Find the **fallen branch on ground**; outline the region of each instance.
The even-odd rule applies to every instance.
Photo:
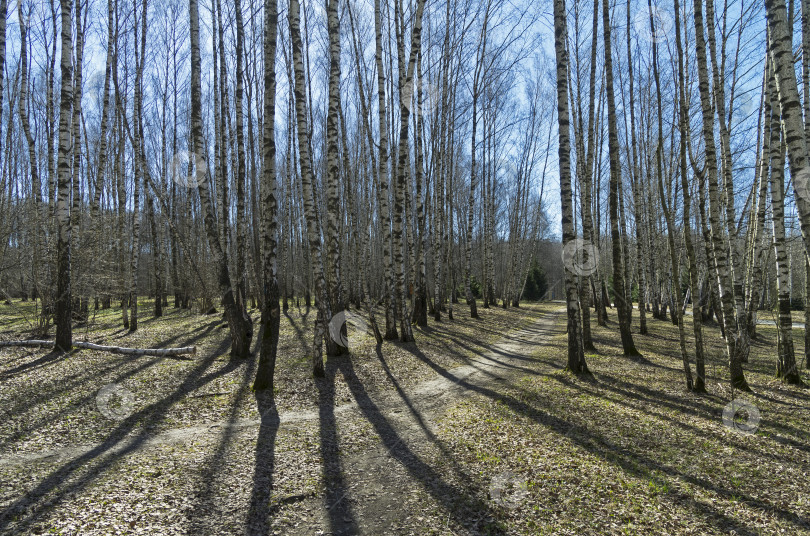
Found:
[[[79,348],[101,351],[118,354],[165,357],[192,354],[196,354],[196,346],[160,349],[142,349],[100,345],[88,342],[74,341],[73,346]],[[0,341],[0,347],[41,347],[54,348],[54,341],[40,340],[23,340],[21,341]]]

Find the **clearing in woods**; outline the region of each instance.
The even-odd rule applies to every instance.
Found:
[[[312,380],[301,343],[315,312],[292,308],[284,318],[274,399],[250,392],[256,361],[229,359],[227,333],[220,318],[172,310],[166,318],[133,334],[117,329],[113,311],[100,314],[82,337],[142,347],[199,346],[195,358],[111,355],[84,349],[64,356],[43,349],[7,348],[0,351],[3,417],[0,426],[1,531],[5,533],[152,534],[653,534],[743,534],[810,533],[810,498],[807,494],[810,397],[773,379],[767,351],[777,338],[775,328],[762,326],[748,366],[755,393],[741,397],[729,391],[718,329],[709,329],[708,396],[685,392],[681,387],[676,328],[668,322],[652,321],[650,337],[642,338],[642,359],[623,358],[616,329],[596,328],[593,336],[600,353],[587,356],[593,376],[580,379],[565,372],[565,314],[561,303],[543,303],[507,310],[489,309],[486,321],[471,320],[460,305],[456,320],[417,330],[417,344],[386,343],[377,348],[371,335],[350,332],[353,355],[328,359],[326,379]],[[26,304],[2,305],[3,336],[20,331]],[[742,397],[756,407],[760,420],[738,413],[736,426],[723,420],[724,409]]]

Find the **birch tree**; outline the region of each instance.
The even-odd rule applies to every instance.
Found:
[[[236,28],[236,74],[234,100],[237,150],[236,183],[237,208],[236,221],[236,239],[237,243],[235,268],[236,290],[237,300],[242,310],[246,311],[246,266],[247,244],[246,219],[246,161],[244,131],[244,36],[244,27],[241,0],[234,0],[234,5]]]
[[[389,340],[398,338],[395,315],[396,299],[391,244],[391,218],[389,206],[389,171],[388,124],[387,115],[385,81],[385,70],[383,64],[383,50],[382,46],[383,36],[382,15],[380,0],[375,0],[374,7],[375,31],[375,55],[377,75],[378,112],[379,126],[379,156],[377,176],[377,182],[383,238],[384,275],[387,289],[385,339]]]
[[[252,322],[239,307],[235,299],[235,294],[228,269],[227,254],[222,246],[216,223],[208,180],[203,179],[198,181],[197,189],[201,200],[208,243],[212,251],[217,272],[217,281],[230,331],[231,341],[231,355],[235,357],[247,357],[250,353],[250,345],[253,333]],[[202,100],[198,1],[189,0],[191,64],[191,132],[193,155],[203,155]]]
[[[789,260],[785,242],[784,175],[785,163],[785,144],[778,118],[772,113],[770,120],[770,156],[770,188],[772,212],[772,232],[774,255],[776,266],[776,278],[778,298],[778,340],[776,376],[790,383],[798,385],[803,384],[796,363],[793,341],[790,290]],[[779,108],[775,84],[769,79],[768,94],[772,110]]]
[[[318,311],[315,323],[312,351],[312,368],[314,376],[324,376],[322,345],[324,335],[328,333],[327,325],[332,316],[323,268],[321,239],[316,219],[316,209],[312,182],[311,160],[308,139],[306,90],[302,54],[302,44],[300,28],[300,3],[296,0],[291,0],[288,15],[289,30],[291,42],[294,77],[294,91],[299,161],[306,225],[306,229],[310,258],[318,303]]]
[[[660,200],[667,227],[667,236],[672,278],[671,291],[674,296],[674,308],[672,314],[678,327],[679,337],[679,342],[687,389],[693,390],[693,381],[687,352],[680,281],[680,263],[675,241],[675,223],[671,208],[664,189],[663,176],[664,141],[663,134],[663,110],[660,79],[658,63],[658,36],[652,6],[652,0],[648,0],[650,29],[652,36],[652,57],[653,73],[656,92],[657,124],[657,138],[655,156],[656,173]],[[684,165],[680,172],[686,171]]]
[[[272,390],[280,327],[279,295],[277,254],[278,240],[278,202],[276,198],[278,186],[276,172],[275,115],[276,83],[275,72],[278,19],[277,0],[266,0],[264,4],[265,31],[264,36],[264,110],[261,195],[262,193],[262,281],[263,303],[260,334],[260,352],[259,363],[253,388],[257,391],[268,389]]]
[[[137,331],[138,323],[138,280],[140,253],[140,192],[144,168],[143,156],[144,156],[141,124],[143,111],[142,106],[142,86],[143,70],[145,59],[146,31],[146,0],[143,0],[141,18],[133,17],[135,42],[135,66],[136,72],[134,86],[133,119],[134,126],[133,133],[133,214],[131,264],[129,299],[131,312],[129,322],[129,332]],[[136,0],[132,12],[137,15],[138,5]],[[139,20],[142,28],[138,30]]]
[[[3,111],[3,103],[5,95],[4,77],[5,73],[6,39],[7,0],[0,0],[0,125],[2,125]],[[18,7],[21,19],[22,17],[22,3]],[[0,154],[2,154],[2,136],[0,136]],[[26,64],[21,61],[21,65],[25,70]]]
[[[465,251],[465,285],[466,299],[470,309],[471,318],[478,318],[476,302],[471,289],[471,280],[472,276],[471,269],[473,220],[476,196],[476,189],[478,182],[477,155],[478,149],[476,141],[478,126],[478,102],[481,89],[485,82],[487,56],[488,27],[492,1],[486,2],[479,38],[479,44],[476,51],[476,58],[472,89],[472,103],[471,107],[472,115],[471,159],[470,174],[470,189],[468,198]]]
[[[625,272],[623,268],[622,247],[622,238],[619,225],[619,184],[621,180],[621,168],[619,160],[620,146],[619,148],[613,78],[612,48],[608,0],[603,0],[603,26],[605,65],[605,79],[607,96],[610,166],[610,192],[609,196],[614,295],[619,318],[620,331],[624,355],[638,355],[632,337],[629,318],[630,312],[626,310],[629,305],[626,301]]]
[[[28,23],[32,9],[29,4],[27,14],[24,7],[21,3],[18,8],[20,37],[20,83],[19,106],[20,122],[28,149],[29,165],[33,203],[33,242],[34,254],[32,258],[32,268],[34,279],[34,291],[37,296],[41,296],[39,263],[41,248],[40,232],[42,221],[41,196],[42,186],[35,140],[31,130],[29,114],[28,47]],[[2,120],[2,96],[0,96],[0,123]],[[0,73],[0,92],[2,92],[2,73]],[[5,11],[5,5],[0,6],[0,11]],[[0,71],[4,70],[1,60],[0,62]],[[1,15],[3,19],[1,24],[5,25],[5,17]],[[3,38],[5,38],[5,29],[3,28]],[[1,47],[5,47],[4,41]]]
[[[570,122],[568,98],[568,56],[566,43],[567,37],[567,14],[564,0],[553,0],[556,66],[558,125],[559,147],[558,151],[562,221],[563,243],[568,243],[576,238],[573,219],[573,206],[571,185],[570,144]],[[578,291],[574,273],[566,268],[565,275],[565,289],[566,293],[568,346],[567,369],[576,374],[588,373],[581,341],[581,324]]]
[[[732,387],[745,391],[750,390],[744,376],[742,364],[748,352],[748,343],[746,335],[740,332],[734,310],[732,283],[728,268],[727,245],[728,241],[724,235],[726,230],[720,223],[720,206],[714,134],[714,120],[707,68],[702,6],[702,0],[694,0],[695,45],[697,58],[697,65],[703,125],[702,129],[705,148],[705,165],[709,194],[709,222],[710,230],[709,239],[720,300],[722,304],[723,322]]]
[[[341,268],[341,246],[338,234],[339,204],[339,182],[340,178],[339,157],[339,120],[341,101],[340,93],[341,59],[340,30],[338,12],[339,0],[325,0],[329,43],[328,108],[326,123],[326,136],[327,154],[326,173],[327,223],[325,231],[326,243],[327,272],[329,287],[329,295],[332,306],[332,315],[340,315],[344,309],[344,302]],[[336,354],[348,350],[341,344],[335,344]],[[346,326],[344,321],[340,328],[344,335],[339,340],[347,341],[345,334]]]
[[[687,172],[687,145],[689,113],[685,84],[685,74],[681,33],[680,5],[678,0],[674,0],[676,43],[676,50],[678,61],[678,117],[679,139],[679,171],[681,180],[683,199],[683,228],[684,240],[687,256],[692,306],[692,318],[695,346],[696,377],[693,386],[695,392],[705,392],[705,365],[702,322],[702,315],[699,304],[699,275],[692,235],[691,208],[691,195]],[[640,310],[644,307],[640,300]]]
[[[407,187],[407,175],[410,164],[408,156],[408,148],[410,113],[414,91],[414,73],[421,46],[422,20],[424,9],[425,0],[417,0],[416,10],[413,20],[409,57],[401,86],[399,151],[398,152],[397,192],[395,196],[394,237],[396,248],[394,257],[397,273],[397,285],[399,290],[400,316],[400,342],[410,342],[414,340],[411,325],[411,319],[408,309],[407,289],[404,278],[402,247],[402,229],[403,193]]]
[[[73,52],[72,17],[73,5],[72,0],[60,0],[61,30],[61,58],[60,62],[61,80],[59,115],[59,135],[57,167],[58,175],[55,215],[57,226],[57,294],[55,302],[55,322],[56,326],[55,347],[66,352],[72,350],[71,239],[71,228],[69,200],[72,188],[70,154],[72,144],[71,127],[71,115],[73,103]]]

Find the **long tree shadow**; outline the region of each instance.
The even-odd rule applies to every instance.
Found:
[[[442,344],[445,349],[454,353],[458,353],[457,348],[454,352],[454,346],[457,342],[457,338],[452,331],[445,328],[447,327],[440,324],[436,325],[416,328],[420,332],[431,336],[437,343]],[[487,329],[476,325],[476,329],[475,333],[479,337],[472,337],[468,336],[466,340],[468,344],[467,348],[477,351],[492,350],[491,345],[481,336],[487,334],[503,336],[503,332]]]
[[[16,525],[29,523],[45,516],[64,500],[76,494],[92,483],[119,460],[136,451],[150,438],[150,432],[145,428],[126,442],[127,434],[133,430],[140,421],[145,420],[155,423],[162,421],[172,406],[181,400],[185,394],[231,372],[247,362],[232,360],[218,370],[205,373],[209,368],[230,346],[230,340],[224,340],[217,350],[199,362],[172,393],[160,400],[134,413],[120,422],[118,426],[108,434],[107,439],[87,452],[63,464],[45,477],[32,489],[6,507],[0,514],[0,532],[8,528],[12,523]]]
[[[468,365],[472,358],[482,358],[504,367],[523,370],[528,373],[536,373],[533,369],[523,368],[516,364],[507,363],[494,357],[496,355],[508,358],[514,361],[521,361],[534,364],[539,360],[532,356],[527,356],[504,349],[501,345],[488,343],[480,339],[468,338],[462,339],[448,331],[436,326],[418,328],[421,332],[431,335],[435,342],[440,345],[442,353],[453,356]],[[549,314],[538,314],[533,319],[533,323],[520,329],[508,333],[508,340],[509,344],[534,345],[538,344],[537,334],[549,335],[556,329],[550,324],[540,322],[554,319],[560,313],[551,313]],[[478,332],[487,331],[504,336],[504,333],[491,330],[484,330],[476,328]],[[556,331],[560,333],[565,333],[565,329]]]
[[[336,362],[341,359],[337,357],[331,357],[327,359],[324,378],[316,378],[315,382],[318,392],[319,416],[319,433],[323,470],[323,479],[325,490],[325,507],[329,520],[331,533],[338,535],[350,535],[359,533],[357,521],[350,502],[349,491],[342,469],[339,439],[337,433],[337,424],[334,410],[335,404],[335,384]]]
[[[473,364],[469,362],[475,358],[485,360],[491,362],[495,366],[514,370],[518,370],[530,374],[535,374],[536,370],[507,362],[503,360],[495,358],[492,354],[518,361],[532,362],[536,361],[530,357],[520,355],[502,349],[494,348],[477,350],[453,338],[455,344],[471,353],[473,356],[464,358],[467,364]]]
[[[700,395],[700,399],[690,400],[681,398],[641,385],[604,374],[602,376],[610,378],[610,382],[604,382],[606,387],[620,395],[665,406],[680,412],[699,411],[711,418],[716,416],[717,408],[709,405],[701,400],[713,400],[717,402],[724,401],[720,397],[708,393]],[[789,438],[781,438],[782,441],[799,449],[810,452],[810,433],[774,420],[763,419],[760,424],[761,429],[771,428],[784,433],[789,433],[807,442],[803,444]],[[784,403],[763,393],[754,393],[751,398],[757,399],[761,398],[776,403]],[[561,382],[566,381],[558,377]]]
[[[468,489],[463,489],[446,482],[436,470],[420,458],[409,446],[405,437],[401,436],[373,401],[355,372],[351,358],[343,355],[331,359],[334,368],[341,372],[360,410],[375,430],[388,452],[407,470],[411,477],[421,485],[457,524],[475,529],[481,520],[491,517],[491,512],[487,503],[477,496],[471,482],[467,481]],[[490,534],[500,534],[499,529],[490,527]]]
[[[188,533],[193,535],[203,532],[206,527],[210,528],[211,519],[205,519],[206,514],[217,509],[219,498],[214,487],[215,479],[223,477],[223,471],[226,467],[226,456],[228,449],[234,438],[236,431],[232,425],[237,420],[242,402],[250,391],[251,382],[256,366],[256,360],[250,357],[243,371],[239,387],[230,406],[229,413],[221,435],[214,451],[208,458],[205,469],[201,473],[199,481],[199,487],[196,491],[196,498],[192,511],[188,514],[189,524]]]
[[[223,326],[222,320],[213,320],[194,329],[189,332],[179,333],[176,335],[162,341],[156,348],[166,348],[176,341],[184,339],[183,345],[187,346],[192,345],[207,336],[211,334],[214,330]],[[193,333],[194,337],[187,337]]]
[[[65,377],[60,380],[58,389],[44,389],[40,386],[32,386],[32,390],[36,390],[37,394],[31,396],[23,395],[23,401],[6,412],[13,417],[20,415],[20,405],[24,406],[25,410],[36,407],[47,400],[56,398],[67,392],[84,384],[89,380],[112,371],[122,366],[126,360],[119,360],[93,372],[85,372]],[[92,391],[76,399],[69,405],[63,407],[57,412],[48,414],[35,420],[26,422],[25,426],[17,428],[14,433],[0,442],[0,449],[11,446],[17,441],[34,431],[57,421],[72,411],[92,402],[96,395],[96,391]],[[136,375],[165,359],[161,357],[155,357],[131,370],[118,376],[117,382]]]
[[[13,408],[7,408],[6,413],[12,417],[18,413],[20,404],[27,408],[35,407],[47,400],[57,397],[83,384],[87,379],[89,374],[93,377],[103,376],[124,364],[145,357],[141,356],[135,358],[125,357],[116,359],[102,368],[89,372],[83,371],[74,375],[62,377],[58,385],[58,389],[44,390],[41,385],[32,384],[30,388],[33,394],[22,393],[22,402]],[[32,422],[27,422],[25,426],[16,430],[12,436],[0,441],[0,448],[6,447],[33,431],[55,421],[66,414],[74,408],[91,402],[95,397],[95,392],[91,392],[84,396],[76,399],[72,405],[63,408],[58,412],[39,418]],[[167,359],[166,357],[152,357],[147,361],[140,364],[133,369],[119,376],[116,381],[118,382],[136,375]],[[204,329],[204,332],[184,340],[184,345],[188,346],[202,338],[213,328],[212,323],[192,331],[191,334]],[[158,348],[163,347],[184,336],[181,334],[164,341]],[[217,349],[215,355],[221,355],[222,351]]]
[[[275,443],[280,423],[280,419],[276,406],[272,391],[270,389],[256,393],[257,408],[260,414],[261,418],[256,447],[253,482],[246,524],[246,532],[249,536],[269,534],[270,520],[279,506],[270,507],[270,501],[272,494],[275,463]]]
[[[679,478],[692,484],[712,491],[729,499],[734,497],[750,506],[769,512],[799,528],[810,528],[810,520],[794,512],[777,507],[759,498],[726,487],[711,480],[709,476],[701,478],[686,474],[669,465],[664,464],[638,452],[628,452],[623,445],[614,443],[602,434],[597,434],[585,427],[575,425],[541,409],[506,394],[497,392],[489,388],[471,383],[454,375],[428,358],[415,345],[408,345],[408,350],[436,371],[440,375],[466,388],[491,399],[499,401],[516,413],[528,417],[543,426],[564,434],[582,448],[609,463],[617,465],[628,474],[647,479],[656,473]],[[719,529],[725,531],[732,529],[738,534],[754,536],[757,532],[722,513],[711,505],[695,500],[692,496],[678,491],[676,486],[670,484],[667,494],[698,512]]]
[[[783,389],[779,391],[779,394],[787,397],[792,398],[806,402],[803,406],[799,406],[795,404],[774,398],[764,393],[756,393],[754,396],[758,398],[762,398],[776,404],[795,407],[804,407],[810,408],[810,397],[802,393],[807,391],[807,387],[788,386],[787,384],[782,384]]]
[[[736,439],[732,440],[721,433],[710,429],[696,427],[669,416],[664,412],[655,411],[642,405],[646,403],[654,407],[663,406],[683,415],[700,416],[707,420],[711,420],[717,417],[715,408],[705,405],[684,406],[667,401],[669,397],[661,393],[661,397],[644,396],[630,389],[625,389],[617,387],[608,382],[599,382],[599,387],[616,395],[611,397],[608,393],[593,389],[585,388],[584,382],[576,381],[566,377],[557,375],[555,379],[565,386],[611,402],[620,406],[633,410],[642,411],[647,414],[678,428],[682,429],[690,435],[698,436],[704,439],[712,438],[717,441],[733,444],[734,448],[756,455],[766,455],[774,459],[780,459],[788,463],[794,461],[789,456],[763,452],[753,448],[745,442]],[[787,438],[780,438],[784,444],[794,444]],[[721,401],[719,397],[704,394],[705,397]],[[807,446],[795,445],[801,450],[810,451]],[[625,385],[636,385],[628,382],[619,382]],[[766,426],[763,420],[759,428]]]
[[[303,327],[298,324],[292,317],[288,312],[283,312],[284,316],[287,318],[290,325],[294,330],[297,338],[302,347],[306,348],[308,343],[305,340],[305,336],[303,331]],[[305,320],[305,317],[300,317]]]
[[[24,363],[6,371],[0,372],[0,380],[7,380],[18,374],[32,371],[63,360],[68,354],[59,350],[53,350],[30,362]]]
[[[216,329],[223,326],[223,322],[218,319],[211,320],[206,323],[196,327],[188,331],[180,331],[175,335],[166,339],[162,340],[160,344],[154,348],[166,348],[174,342],[181,339],[185,340],[185,345],[191,345],[208,335]],[[108,338],[115,340],[127,338],[132,333],[123,328]],[[193,338],[188,336],[194,334]]]
[[[461,478],[465,486],[469,489],[473,489],[474,485],[469,476],[458,463],[452,453],[427,425],[423,416],[417,409],[397,380],[390,369],[382,353],[381,345],[376,345],[376,354],[387,377],[394,387],[400,398],[406,406],[412,417],[416,421],[426,438],[430,440],[437,448],[439,448],[444,456],[444,460],[450,462],[454,469],[457,476]]]
[[[434,434],[430,431],[422,416],[414,406],[410,399],[402,388],[390,369],[383,355],[382,351],[381,344],[377,344],[375,348],[376,355],[387,377],[394,387],[399,396],[406,405],[413,418],[417,421],[420,427],[427,436],[432,440],[437,441]]]

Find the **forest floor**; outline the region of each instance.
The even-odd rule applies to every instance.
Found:
[[[305,347],[311,340],[314,311],[292,306],[283,319],[274,395],[256,397],[250,390],[257,361],[229,359],[227,328],[219,315],[205,316],[170,308],[162,319],[153,319],[149,302],[142,302],[140,330],[132,334],[120,328],[120,309],[99,311],[87,326],[75,328],[75,340],[136,347],[199,346],[193,359],[119,356],[82,349],[67,355],[31,348],[0,348],[0,534],[276,534],[281,535],[382,534],[810,534],[810,390],[787,386],[773,378],[777,331],[760,325],[745,372],[754,393],[732,392],[728,386],[723,344],[716,326],[707,328],[707,390],[705,396],[685,391],[676,326],[648,318],[649,335],[633,334],[643,358],[623,357],[612,309],[608,327],[593,326],[597,353],[586,356],[592,376],[578,378],[566,372],[565,313],[561,303],[526,304],[519,309],[479,309],[482,320],[471,320],[466,305],[455,306],[456,319],[413,330],[417,343],[385,342],[379,349],[370,335],[352,334],[353,356],[327,359],[327,378],[314,381]],[[0,340],[28,338],[32,305],[18,302],[0,306]],[[737,414],[736,426],[722,418],[732,400],[752,404]],[[804,355],[803,329],[794,330],[797,357]]]

